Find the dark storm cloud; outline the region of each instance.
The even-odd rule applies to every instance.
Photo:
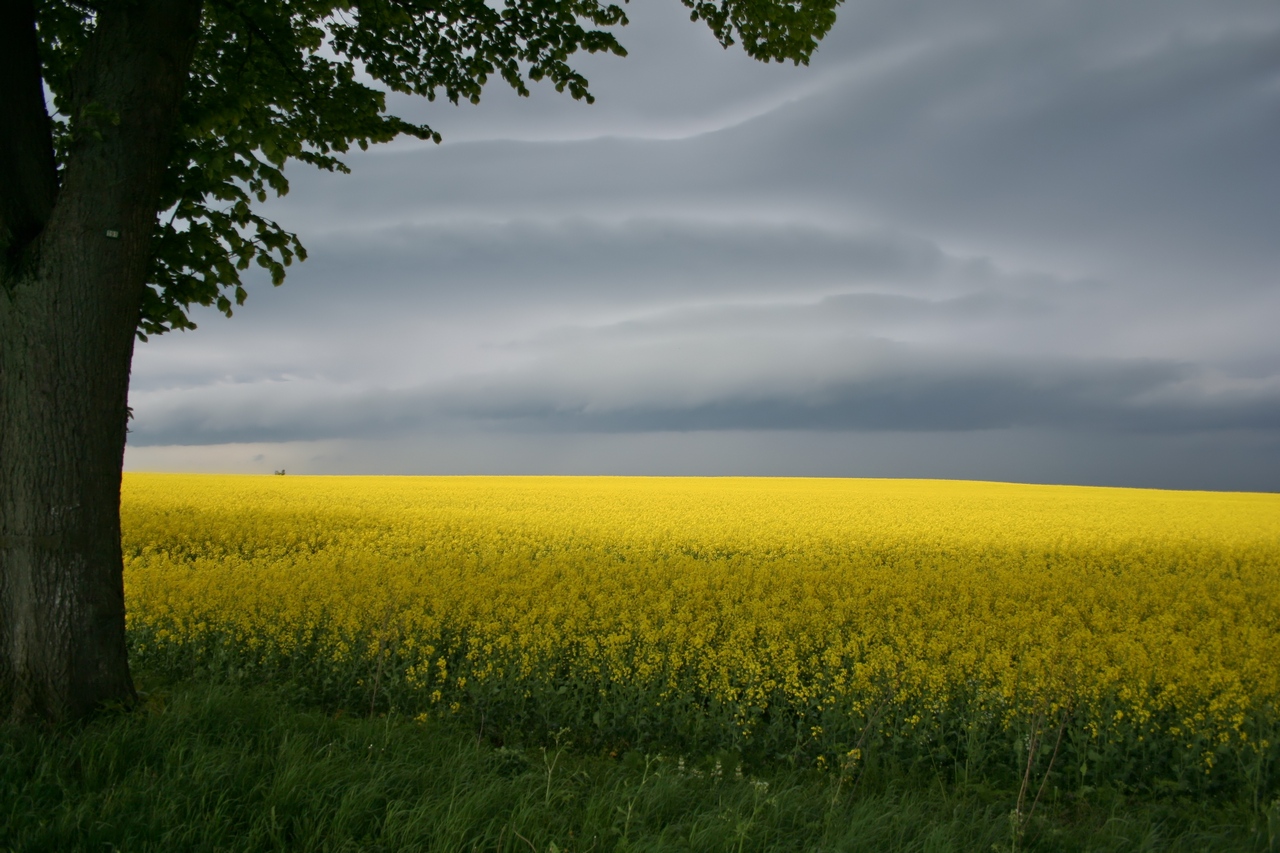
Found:
[[[840,213],[871,209],[878,220],[1013,250],[1021,246],[1091,262],[1166,267],[1249,264],[1255,285],[1260,271],[1276,269],[1275,223],[1280,215],[1280,177],[1272,153],[1280,142],[1280,93],[1275,56],[1280,54],[1280,14],[1268,3],[1201,4],[1009,3],[955,4],[849,5],[814,68],[796,73],[796,98],[781,98],[771,111],[739,124],[674,140],[642,139],[646,124],[601,118],[618,136],[584,141],[519,143],[501,137],[519,134],[518,116],[492,121],[497,139],[369,155],[358,160],[365,183],[324,181],[319,194],[341,200],[353,219],[368,222],[469,212],[507,217],[572,211],[591,216],[645,208]],[[696,99],[693,85],[668,90],[677,102]],[[454,119],[467,127],[466,111]]]
[[[282,441],[402,435],[425,429],[460,428],[522,432],[637,432],[731,430],[962,431],[1030,427],[1157,433],[1215,430],[1280,430],[1280,381],[1225,382],[1181,364],[1135,361],[1070,362],[1046,360],[1016,363],[959,352],[912,351],[880,341],[841,341],[806,349],[757,343],[751,360],[715,361],[714,343],[636,346],[624,340],[609,353],[607,369],[592,369],[602,353],[576,348],[553,364],[535,363],[522,372],[477,377],[450,387],[369,390],[301,380],[219,384],[151,403],[132,440],[136,445]]]
[[[773,176],[779,183],[814,182],[813,167],[849,154],[847,166],[831,178],[834,191],[873,198],[877,207],[938,231],[969,236],[997,227],[1007,242],[1054,249],[1073,241],[1082,256],[1112,261],[1140,255],[1159,266],[1197,256],[1213,265],[1247,263],[1255,277],[1260,269],[1275,271],[1277,218],[1280,214],[1280,170],[1274,169],[1274,148],[1280,141],[1279,28],[1273,20],[1267,27],[1223,34],[1170,33],[1149,48],[1095,58],[1059,33],[1046,32],[1023,44],[992,41],[981,49],[934,59],[933,68],[918,67],[918,76],[867,93],[839,90],[792,108],[792,118],[829,146],[828,155],[788,161]]]
[[[953,257],[929,241],[898,232],[853,230],[820,224],[754,221],[726,222],[671,216],[634,218],[611,223],[583,217],[550,220],[444,223],[386,228],[360,237],[337,235],[316,247],[317,267],[324,271],[314,279],[315,309],[323,311],[351,288],[374,286],[396,300],[419,301],[444,309],[496,299],[562,304],[569,313],[593,305],[632,305],[771,294],[791,297],[853,286],[915,290],[989,283],[991,278],[1004,278],[1007,286],[1035,285],[1034,276],[1000,271],[987,259]]]
[[[722,223],[666,219],[603,224],[581,220],[399,226],[362,236],[338,235],[313,247],[313,259],[283,289],[254,288],[248,305],[229,323],[208,310],[199,316],[200,331],[140,347],[134,390],[145,391],[225,380],[249,381],[256,377],[362,375],[365,381],[401,382],[388,378],[418,351],[431,350],[457,367],[483,351],[512,350],[512,341],[549,335],[612,336],[653,331],[656,317],[696,337],[702,325],[746,324],[746,331],[783,323],[803,338],[805,324],[835,322],[843,328],[874,328],[877,322],[906,323],[916,319],[946,324],[946,319],[1077,310],[1108,288],[1102,283],[999,268],[987,259],[954,257],[925,240],[887,232],[864,232],[786,223]],[[463,328],[469,341],[467,354],[439,351],[440,342]],[[376,334],[349,335],[351,328],[376,329]]]
[[[729,449],[703,472],[710,435],[738,449],[742,473],[821,472],[838,436],[885,448],[896,470],[863,459],[831,472],[1048,479],[1159,484],[1280,488],[1280,468],[1246,460],[1280,444],[1280,238],[1280,8],[1271,0],[1045,0],[866,0],[848,3],[810,68],[766,67],[721,49],[675,5],[635,7],[636,25],[621,34],[632,56],[583,60],[599,101],[592,109],[539,90],[527,101],[492,91],[478,108],[396,101],[445,134],[445,146],[399,144],[351,157],[352,178],[290,170],[294,192],[268,209],[313,251],[281,290],[257,287],[231,322],[200,313],[200,330],[143,345],[134,364],[132,459],[162,459],[161,445],[220,446],[277,445],[330,441],[324,454],[289,459],[317,470],[387,470],[415,441],[443,437],[487,473],[527,471],[555,458],[567,473],[622,470],[611,459],[649,460],[628,473],[734,472]],[[427,470],[458,470],[447,456],[417,455]],[[764,447],[790,469],[759,468]]]

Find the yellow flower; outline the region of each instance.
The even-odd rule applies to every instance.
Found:
[[[1193,756],[1208,741],[1229,750],[1257,750],[1280,696],[1280,495],[1156,491],[929,481],[807,479],[270,477],[127,474],[121,492],[128,633],[139,661],[225,662],[225,666],[305,673],[367,706],[373,693],[410,711],[448,704],[454,713],[477,697],[499,694],[513,705],[566,701],[566,708],[629,701],[613,718],[660,719],[683,708],[719,708],[726,740],[746,743],[776,724],[809,729],[813,749],[848,757],[861,732],[924,739],[939,715],[959,709],[976,725],[1026,726],[1028,720],[1067,719],[1099,741],[1131,734]]]

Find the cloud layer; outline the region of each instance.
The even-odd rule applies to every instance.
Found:
[[[743,473],[966,477],[1223,488],[1280,489],[1280,345],[1272,327],[1280,311],[1280,174],[1273,157],[1280,143],[1280,11],[1270,2],[870,2],[849,4],[810,68],[763,66],[721,49],[678,10],[635,9],[636,24],[621,33],[632,56],[583,62],[599,99],[592,109],[538,90],[527,102],[496,92],[476,109],[399,102],[446,135],[444,146],[398,144],[352,158],[353,178],[293,172],[294,192],[269,207],[313,252],[281,290],[258,286],[231,322],[202,314],[198,331],[141,344],[135,362],[129,466],[268,470],[285,459],[307,471],[510,472]]]

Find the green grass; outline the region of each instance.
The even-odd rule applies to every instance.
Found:
[[[294,850],[585,851],[991,851],[1255,851],[1280,850],[1280,804],[1257,808],[1252,803],[1127,798],[1117,792],[1093,791],[1086,796],[1045,797],[1018,839],[1010,816],[1019,792],[948,786],[936,779],[839,781],[838,776],[780,766],[770,773],[744,777],[722,762],[629,754],[621,757],[583,754],[555,746],[498,746],[452,723],[338,717],[290,700],[278,691],[184,682],[157,687],[138,711],[105,714],[89,724],[57,730],[0,729],[0,851]]]

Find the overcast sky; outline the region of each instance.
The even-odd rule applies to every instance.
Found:
[[[197,311],[198,331],[155,337],[135,354],[128,469],[309,473],[662,474],[934,477],[1209,489],[1280,490],[1280,8],[1274,0],[847,0],[810,66],[762,65],[718,44],[675,0],[635,0],[620,36],[631,56],[581,58],[597,102],[591,107],[539,85],[527,100],[492,85],[478,107],[392,98],[395,112],[433,125],[445,143],[398,142],[349,157],[351,177],[291,167],[292,193],[266,208],[305,242],[311,255],[278,290],[258,281],[233,319]]]

